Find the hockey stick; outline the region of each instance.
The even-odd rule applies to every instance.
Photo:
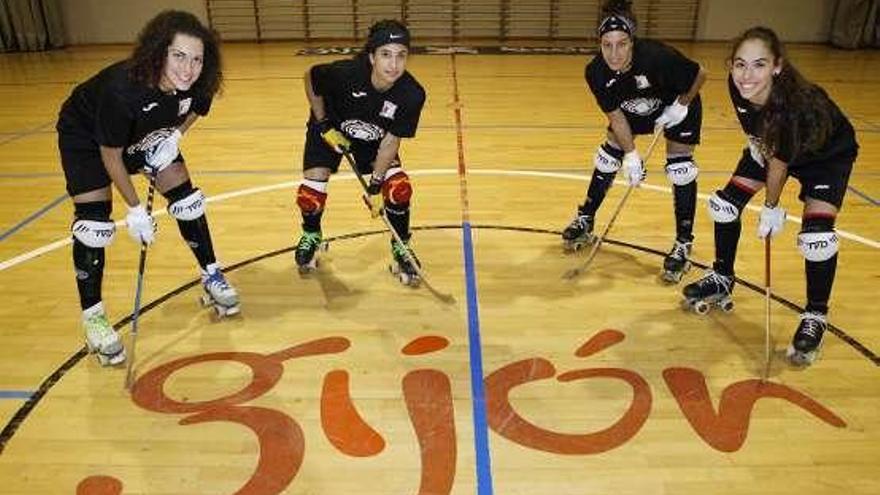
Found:
[[[387,216],[386,212],[383,207],[380,215],[391,234],[394,240],[404,247],[404,255],[406,259],[414,269],[422,282],[427,287],[429,291],[444,303],[451,304],[455,302],[454,297],[450,294],[440,292],[431,285],[424,272],[416,261],[413,255],[412,248],[404,242],[394,228]],[[358,170],[354,159],[349,150],[343,150],[343,154],[359,182],[363,190],[363,200],[368,209],[372,210],[369,199],[368,185]]]
[[[606,225],[600,237],[596,239],[586,259],[578,266],[566,272],[562,277],[571,281],[582,273],[588,268],[598,252],[599,248],[604,241],[632,191],[636,186],[629,185],[618,204],[610,219]],[[643,158],[643,164],[646,164],[652,153],[664,128],[659,125],[655,130],[652,140]]]
[[[771,244],[770,233],[765,238],[764,248],[765,260],[765,364],[762,376],[762,381],[766,381],[769,376],[772,354],[770,337],[771,327]]]
[[[128,353],[125,383],[125,388],[130,391],[134,382],[134,366],[138,328],[138,323],[141,306],[141,300],[147,254],[147,242],[142,242],[141,244],[134,303],[131,320],[131,329]],[[149,217],[152,213],[154,196],[156,185],[156,174],[150,174],[149,186],[147,197],[146,212]]]

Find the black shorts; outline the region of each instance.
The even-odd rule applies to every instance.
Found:
[[[58,143],[63,170],[65,175],[67,192],[71,197],[80,194],[103,188],[111,185],[112,181],[106,170],[101,157],[99,145],[95,141],[91,141],[83,137],[59,132]],[[141,171],[141,166],[124,160],[125,168],[131,176]],[[178,154],[175,162],[184,162],[182,154]]]
[[[689,145],[695,145],[700,144],[702,118],[702,106],[700,97],[698,94],[688,107],[688,114],[682,122],[673,127],[664,129],[664,134],[665,138],[671,141]],[[660,110],[654,113],[643,117],[624,112],[624,114],[634,136],[639,135],[648,135],[653,134],[655,125],[654,124],[655,120],[662,114],[662,106]],[[608,130],[613,133],[609,125]]]
[[[855,153],[850,156],[845,156],[834,160],[810,162],[789,169],[789,174],[797,179],[801,186],[798,198],[803,201],[808,197],[829,203],[840,209],[847,189],[848,182],[856,155]],[[766,169],[752,157],[747,146],[743,152],[734,174],[743,177],[761,182],[766,182]]]
[[[324,141],[317,126],[307,124],[306,139],[303,155],[303,170],[314,168],[329,168],[333,174],[337,173],[343,156],[330,148]],[[360,174],[370,174],[373,170],[373,166],[378,150],[378,143],[374,145],[368,145],[356,140],[351,140],[351,150]],[[397,167],[400,161],[398,156],[395,160]]]

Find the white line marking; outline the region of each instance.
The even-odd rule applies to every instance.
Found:
[[[471,175],[501,175],[548,178],[588,182],[591,176],[566,173],[519,170],[487,169],[469,169],[467,173]],[[300,180],[284,182],[270,185],[250,188],[215,195],[207,198],[207,202],[217,202],[240,197],[294,187],[300,184]],[[65,246],[71,243],[70,238],[66,238],[45,245],[4,261],[0,263],[0,272]],[[842,230],[837,230],[838,236],[880,250],[880,242],[873,240]],[[458,169],[427,169],[425,170],[408,170],[407,173],[414,176],[425,176],[458,175]],[[671,194],[671,188],[642,183],[642,189]],[[353,180],[355,175],[349,173],[335,175],[333,180]],[[793,215],[788,215],[787,220],[797,224],[801,224],[801,218]],[[760,208],[748,204],[745,208],[758,213]],[[165,210],[154,211],[154,216],[161,216],[167,214]],[[705,194],[698,194],[699,198],[705,201],[709,196]],[[621,186],[626,186],[623,181],[616,180],[615,183]],[[124,226],[124,221],[116,221],[117,226]]]

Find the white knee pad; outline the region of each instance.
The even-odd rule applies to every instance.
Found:
[[[204,215],[206,207],[206,199],[200,189],[196,188],[187,196],[175,202],[168,205],[168,213],[178,220],[189,221],[194,220]]]
[[[597,150],[596,154],[594,157],[594,165],[597,170],[604,173],[616,173],[621,167],[621,161],[610,154],[601,146]]]
[[[807,261],[818,262],[825,261],[830,259],[838,252],[839,244],[839,239],[834,231],[826,231],[822,232],[800,232],[797,239],[797,245],[804,257]]]
[[[723,198],[716,192],[711,195],[708,200],[708,207],[710,215],[715,222],[722,223],[731,223],[737,220],[740,214],[740,210],[737,206]]]
[[[683,186],[692,183],[698,177],[698,168],[692,159],[673,162],[667,162],[665,169],[668,180],[674,185],[679,186]]]
[[[111,244],[115,236],[116,227],[112,221],[98,221],[92,220],[78,219],[71,225],[71,230],[74,237],[86,246],[94,248],[102,248]]]

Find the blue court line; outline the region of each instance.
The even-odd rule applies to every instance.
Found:
[[[63,194],[47,205],[43,207],[0,235],[0,241],[4,240],[25,226],[38,218],[59,204],[67,198],[67,194]]]
[[[34,391],[26,391],[4,390],[0,390],[0,399],[29,399],[33,395]]]
[[[464,266],[465,270],[468,322],[469,355],[470,360],[472,408],[474,427],[474,437],[476,456],[477,486],[479,495],[492,495],[493,489],[491,471],[491,459],[489,454],[487,417],[484,384],[479,315],[476,285],[476,278],[472,235],[470,222],[466,221],[462,223]]]
[[[879,201],[864,193],[851,186],[847,186],[848,189],[854,193],[867,201],[875,206],[880,206],[880,201]]]

